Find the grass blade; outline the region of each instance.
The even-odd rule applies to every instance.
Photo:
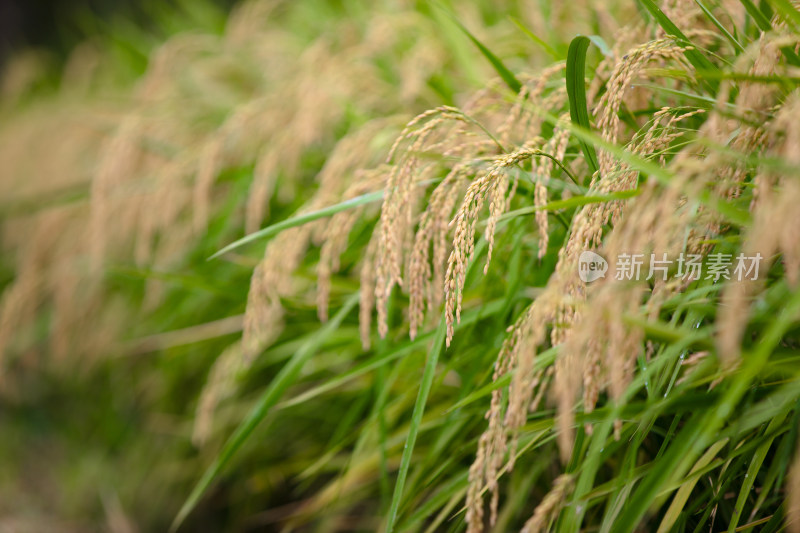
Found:
[[[750,0],[740,0],[745,9],[761,31],[764,32],[770,31],[772,28],[770,21],[758,7]]]
[[[384,190],[369,193],[314,211],[297,215],[284,220],[252,233],[226,246],[218,251],[207,259],[211,260],[240,247],[260,239],[264,239],[275,235],[287,229],[298,226],[350,209],[369,203],[378,201],[382,199],[384,195]]]
[[[766,430],[766,434],[772,436],[766,438],[753,455],[739,493],[729,525],[728,531],[732,533],[736,531],[746,503],[749,497],[758,473],[777,434],[773,433],[784,421],[785,416],[779,416],[772,419]]]
[[[713,444],[700,458],[689,473],[687,481],[681,485],[661,522],[657,533],[666,533],[670,531],[677,520],[694,488],[699,480],[694,474],[707,466],[727,443],[729,439],[725,438]]]
[[[280,404],[281,408],[297,405],[332,390],[369,372],[384,366],[393,361],[402,357],[413,350],[421,347],[435,337],[437,331],[433,331],[420,335],[416,339],[408,341],[384,353],[379,354],[328,381],[310,389],[293,398],[287,400]],[[495,314],[502,311],[504,301],[496,300],[486,304],[479,309],[470,310],[464,313],[461,320],[455,327],[455,332],[473,324],[479,320]],[[459,403],[454,409],[463,405],[463,403]]]
[[[500,77],[513,92],[517,93],[522,89],[522,84],[516,77],[494,53],[490,50],[479,40],[449,11],[445,11],[453,21],[475,45],[484,56],[491,64]]]
[[[652,0],[639,0],[642,4],[655,19],[668,35],[671,35],[688,44],[694,44],[686,36]],[[720,69],[700,52],[699,52],[696,47],[683,52],[688,61],[700,72],[716,72]],[[719,81],[713,79],[709,80],[705,79],[704,80],[714,94],[719,86]]]
[[[504,213],[498,220],[502,221],[514,218],[520,216],[529,215],[539,211],[554,211],[563,210],[595,203],[603,203],[633,198],[641,193],[637,190],[626,190],[603,195],[599,194],[589,194],[581,196],[575,196],[565,199],[554,200],[542,206],[532,206],[524,207]]]
[[[590,131],[590,125],[585,92],[585,62],[586,52],[591,41],[587,36],[577,36],[570,42],[566,67],[566,83],[569,100],[570,116],[573,123]],[[580,145],[592,173],[596,172],[599,168],[596,150],[585,139],[579,138]]]
[[[700,0],[695,0],[695,2],[700,8],[706,16],[720,31],[731,44],[738,53],[743,53],[745,50],[741,43],[731,34],[713,14]]]
[[[314,354],[325,338],[337,329],[343,320],[357,304],[359,300],[359,293],[350,296],[338,313],[302,346],[285,365],[270,384],[250,413],[224,445],[223,449],[204,473],[179,511],[170,528],[170,532],[175,532],[196,506],[207,489],[277,402],[285,391],[296,379],[305,363]]]
[[[714,408],[697,414],[688,422],[666,453],[651,470],[634,493],[620,518],[618,531],[625,532],[633,531],[641,518],[648,510],[654,500],[663,489],[671,484],[674,479],[688,470],[688,464],[696,458],[702,449],[709,444],[748,389],[754,379],[766,363],[770,354],[785,333],[794,323],[800,311],[800,291],[796,291],[787,301],[781,312],[769,326],[752,352],[742,357],[743,363],[740,370],[731,381],[730,386]]]
[[[439,356],[444,347],[446,327],[446,322],[443,317],[436,332],[436,336],[427,359],[418,395],[413,411],[409,431],[403,451],[397,479],[390,506],[386,530],[391,533],[394,528],[403,494],[403,490],[410,466],[414,447],[416,442],[429,393],[431,389]]]
[[[559,61],[564,59],[553,47],[536,35],[515,18],[510,16],[509,19],[524,33],[532,40],[544,49],[553,59]]]
[[[613,57],[613,52],[610,47],[601,36],[597,35],[591,35],[587,37],[592,44],[594,44],[605,57]]]
[[[567,123],[565,127],[578,138],[596,145],[607,151],[632,167],[653,177],[664,183],[669,183],[673,177],[670,171],[615,144],[608,142],[591,130],[573,123]],[[705,189],[698,196],[698,200],[703,204],[715,210],[725,217],[729,222],[741,226],[749,225],[751,218],[749,212],[734,205],[727,201],[715,196]],[[555,125],[559,123],[559,118],[540,107],[535,107],[549,124]]]
[[[800,25],[800,12],[787,0],[769,0],[777,12],[781,14],[783,19],[788,23],[794,26]]]
[[[753,4],[751,0],[740,0],[745,9],[756,25],[762,32],[767,32],[772,30],[772,26],[769,19],[757,6]],[[800,66],[800,58],[791,46],[784,46],[780,48],[789,63],[794,66]]]

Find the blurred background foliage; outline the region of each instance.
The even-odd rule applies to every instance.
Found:
[[[247,102],[270,91],[299,108],[281,116],[268,107],[256,120],[278,121],[277,130],[308,119],[320,129],[279,177],[264,223],[285,219],[303,205],[335,142],[375,117],[394,116],[374,151],[382,158],[406,119],[432,106],[462,102],[494,76],[492,68],[438,6],[424,2],[255,2],[236,6],[230,1],[104,1],[4,3],[3,60],[0,207],[4,230],[0,285],[8,295],[21,270],[34,269],[29,308],[13,315],[30,314],[32,322],[16,320],[14,341],[4,347],[0,456],[0,527],[13,531],[166,531],[199,475],[286,359],[319,327],[313,295],[283,300],[287,315],[280,336],[238,383],[236,394],[221,405],[210,442],[197,449],[190,439],[199,395],[214,359],[239,338],[252,270],[265,245],[255,244],[230,260],[206,261],[209,255],[244,234],[243,220],[254,169],[253,155],[232,158],[219,171],[207,231],[187,239],[179,235],[179,254],[160,264],[134,260],[134,228],[115,235],[116,255],[106,259],[97,287],[77,289],[101,296],[70,301],[62,312],[75,315],[62,349],[54,348],[53,285],[63,285],[70,269],[82,276],[92,271],[81,228],[88,215],[95,161],[121,119],[141,113],[154,114],[154,133],[180,126],[199,138],[186,144],[191,160],[202,158],[202,144]],[[317,494],[341,473],[354,467],[346,457],[356,447],[374,449],[374,443],[355,442],[353,430],[368,422],[375,401],[388,402],[382,383],[391,383],[391,410],[381,422],[381,433],[391,431],[395,452],[416,393],[426,348],[419,343],[406,348],[394,368],[363,374],[324,399],[325,410],[315,401],[286,406],[271,415],[269,427],[255,433],[230,469],[185,524],[185,531],[241,531],[273,529],[296,513],[306,495]],[[515,67],[529,69],[550,60],[530,52],[536,45],[508,20],[533,21],[547,32],[553,47],[565,50],[568,39],[558,37],[541,16],[541,7],[574,28],[601,29],[589,10],[584,21],[560,7],[527,2],[482,2],[447,6]],[[300,113],[314,95],[296,94],[296,79],[309,74],[311,84],[327,82],[315,76],[327,61],[345,77],[356,76],[365,60],[371,76],[368,83],[336,98],[339,116],[318,126]],[[361,356],[356,317],[350,316],[303,373],[307,381],[347,371]],[[380,477],[379,487],[342,490],[371,507],[362,527],[376,528],[391,496],[386,463],[367,475]],[[357,288],[345,269],[334,281],[332,307]],[[312,251],[294,277],[301,286],[313,284],[316,252]],[[319,516],[322,529],[349,529],[347,515],[333,511]],[[342,265],[355,264],[371,223],[365,223]],[[472,456],[467,443],[456,460],[467,466]],[[210,47],[194,56],[192,35]],[[124,224],[124,214],[115,212],[107,222]],[[307,68],[293,69],[311,49]],[[356,460],[376,461],[364,451]],[[468,424],[480,430],[481,415]],[[501,334],[486,344],[499,347]],[[144,210],[162,208],[145,202]]]

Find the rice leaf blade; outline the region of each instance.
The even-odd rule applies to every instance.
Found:
[[[768,0],[770,2],[777,12],[781,14],[783,19],[788,23],[796,27],[800,25],[800,12],[787,0]]]
[[[706,467],[726,444],[728,443],[729,439],[725,438],[718,441],[708,448],[704,454],[697,461],[689,474],[686,481],[680,486],[659,526],[657,533],[665,533],[671,530],[678,518],[681,512],[683,511],[691,493],[699,480],[699,477],[693,477],[694,474]]]
[[[708,7],[703,4],[701,0],[695,0],[695,2],[705,15],[720,31],[723,35],[731,44],[738,53],[743,53],[745,50],[741,43],[730,33],[714,15]]]
[[[587,130],[591,129],[587,106],[585,87],[585,60],[588,47],[591,41],[587,36],[577,36],[571,42],[569,48],[566,67],[566,84],[569,100],[570,116],[573,123]],[[584,139],[578,138],[587,163],[592,173],[596,172],[599,168],[597,155],[594,147]]]
[[[770,21],[756,5],[750,0],[740,0],[745,9],[760,30],[763,32],[771,31],[772,27]]]
[[[563,57],[551,46],[547,42],[540,38],[513,16],[510,16],[509,19],[524,33],[532,40],[540,46],[555,60],[563,60]]]
[[[324,340],[339,327],[343,320],[358,303],[359,295],[356,293],[348,298],[342,307],[332,319],[321,328],[295,353],[269,385],[250,412],[227,441],[220,452],[206,470],[177,514],[170,528],[171,533],[178,529],[198,503],[212,483],[274,406],[288,387],[296,380],[304,365],[315,353]]]
[[[444,347],[446,328],[446,322],[443,316],[437,329],[435,338],[428,355],[416,401],[414,407],[408,435],[404,447],[400,465],[387,519],[386,530],[390,533],[394,530],[400,505],[402,501],[404,487],[411,463],[413,451],[420,428],[427,401],[433,382],[439,357]]]
[[[687,44],[692,44],[691,40],[686,36],[652,0],[639,0],[667,34],[671,35]],[[685,50],[684,54],[688,61],[701,73],[705,72],[714,73],[720,69],[693,46],[692,48]],[[712,93],[716,93],[719,86],[719,81],[712,79],[704,79],[708,89],[710,89]]]
[[[271,237],[287,229],[305,224],[346,210],[355,208],[368,203],[375,202],[383,198],[384,191],[374,191],[313,211],[299,214],[249,234],[224,247],[207,259],[212,260],[252,242]]]
[[[759,445],[750,462],[737,499],[728,529],[729,533],[736,531],[739,521],[742,516],[743,510],[760,469],[774,440],[778,435],[774,432],[784,421],[785,416],[777,416],[771,420],[766,430],[767,437],[765,438],[763,443]]]
[[[471,33],[460,21],[453,17],[454,21],[458,26],[473,43],[490,63],[494,69],[505,83],[514,93],[518,93],[522,88],[522,83],[516,77],[495,54]]]

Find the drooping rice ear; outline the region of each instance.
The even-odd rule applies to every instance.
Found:
[[[214,415],[220,403],[231,395],[236,390],[236,380],[240,372],[245,369],[245,361],[243,357],[241,341],[236,341],[225,349],[217,358],[209,371],[207,380],[199,395],[192,432],[192,443],[197,447],[203,447],[210,437],[214,428]]]
[[[524,525],[521,531],[523,533],[537,533],[548,531],[552,522],[556,518],[563,507],[572,490],[574,482],[573,477],[568,474],[562,474],[554,481],[551,489],[536,507],[533,514]]]

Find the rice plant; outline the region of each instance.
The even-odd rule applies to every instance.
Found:
[[[116,29],[75,50],[60,73],[60,88],[37,89],[35,55],[22,55],[6,67],[0,131],[2,254],[0,274],[0,418],[10,438],[1,444],[0,526],[10,530],[267,531],[800,531],[800,468],[796,454],[800,391],[796,353],[800,342],[800,92],[800,11],[787,0],[682,0],[590,3],[525,2],[275,2],[252,0],[236,5],[224,24],[193,22],[160,41],[129,39],[147,63],[136,80],[102,44],[119,38]]]

